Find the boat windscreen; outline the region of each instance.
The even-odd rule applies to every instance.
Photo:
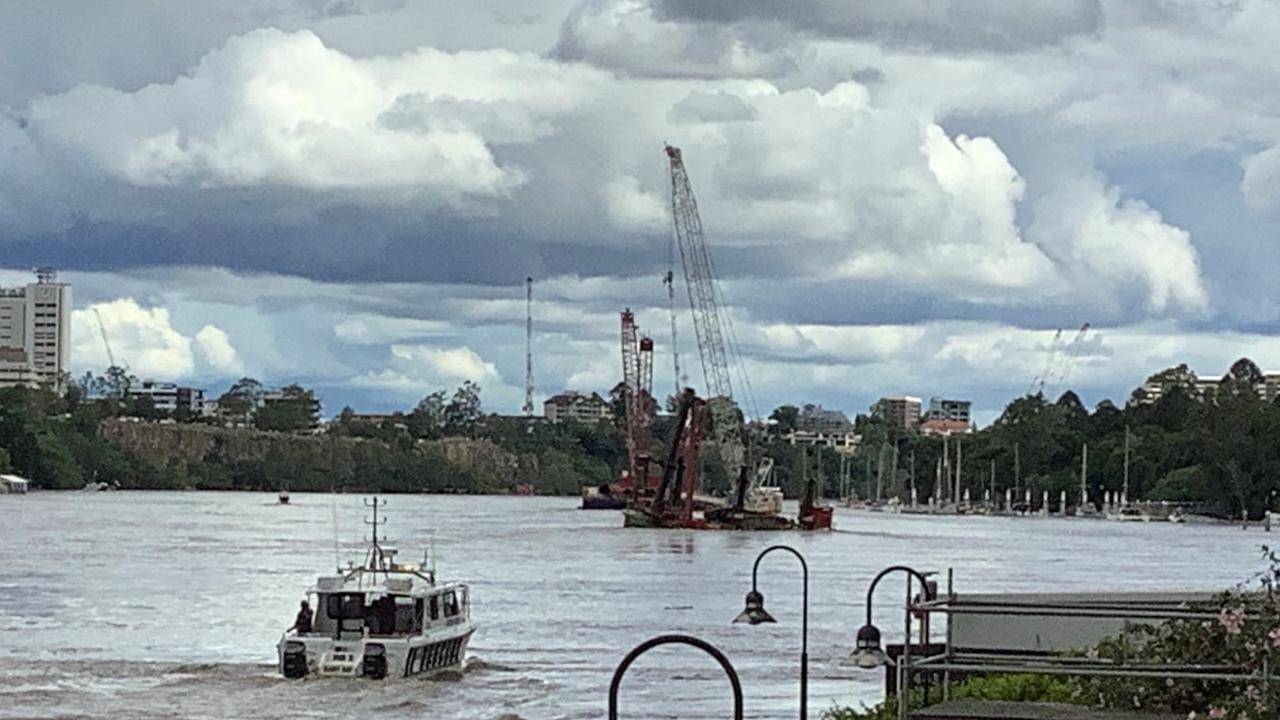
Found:
[[[325,608],[327,616],[334,619],[359,619],[364,617],[363,595],[359,593],[337,593],[325,596]]]

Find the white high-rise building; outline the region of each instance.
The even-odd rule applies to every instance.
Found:
[[[22,288],[0,288],[0,387],[47,385],[60,392],[63,388],[70,364],[70,286],[56,281],[56,272],[51,268],[40,268],[36,271],[37,281]]]

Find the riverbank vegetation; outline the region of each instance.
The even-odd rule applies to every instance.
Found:
[[[229,427],[192,418],[161,417],[144,400],[117,393],[91,399],[78,385],[62,397],[45,389],[0,388],[0,472],[13,472],[28,477],[38,489],[73,489],[97,482],[125,489],[178,489],[499,493],[519,491],[546,494],[576,494],[582,485],[600,485],[615,476],[623,452],[620,435],[612,425],[552,424],[482,414],[478,387],[468,384],[442,402],[436,393],[411,413],[397,414],[375,422],[360,420],[347,411],[325,430],[306,431],[305,415],[285,403],[268,412],[269,424],[292,423],[292,432],[257,428],[250,419],[242,426]],[[297,393],[299,406],[311,400],[306,391]]]
[[[950,476],[942,481],[951,484],[959,466],[961,488],[977,503],[988,493],[1002,499],[1007,488],[1018,502],[1030,491],[1032,508],[1037,509],[1047,491],[1052,512],[1059,511],[1059,494],[1066,491],[1069,505],[1078,503],[1084,452],[1087,445],[1086,481],[1091,503],[1100,504],[1108,491],[1117,498],[1124,489],[1126,434],[1129,446],[1128,499],[1186,504],[1204,514],[1240,519],[1242,512],[1256,520],[1268,509],[1275,510],[1280,487],[1280,404],[1259,397],[1262,374],[1253,362],[1243,359],[1234,364],[1220,382],[1198,387],[1185,368],[1172,368],[1152,377],[1165,386],[1158,399],[1136,396],[1122,407],[1104,399],[1090,413],[1073,391],[1067,391],[1054,401],[1037,394],[1014,399],[992,425],[971,434],[952,436],[947,444]],[[877,481],[882,487],[882,497],[909,499],[914,464],[914,484],[921,502],[938,492],[936,476],[944,441],[888,426],[878,419],[858,418],[858,431],[862,437],[858,460],[852,468],[853,486],[861,498],[874,497]],[[825,470],[829,475],[839,470],[828,460]]]
[[[576,494],[582,485],[599,485],[618,477],[626,463],[620,395],[615,387],[613,417],[589,425],[486,413],[480,387],[472,383],[430,393],[411,410],[374,416],[357,414],[347,407],[321,429],[314,426],[318,401],[312,391],[295,385],[283,389],[266,405],[261,383],[244,377],[219,397],[220,418],[161,413],[144,397],[128,394],[133,379],[118,370],[77,382],[61,397],[46,390],[0,390],[0,467],[30,477],[38,488],[69,488],[100,481],[126,488],[322,489],[482,492],[530,491],[547,494]],[[1129,499],[1183,503],[1202,513],[1238,519],[1242,512],[1255,519],[1276,505],[1280,482],[1280,404],[1258,397],[1261,374],[1253,363],[1241,359],[1207,397],[1203,384],[1174,367],[1155,376],[1164,389],[1158,398],[1136,397],[1122,407],[1104,400],[1091,411],[1069,390],[1054,401],[1037,394],[1014,399],[991,426],[946,440],[890,425],[872,416],[858,416],[853,427],[861,438],[855,453],[843,457],[832,448],[793,445],[788,438],[804,414],[793,405],[775,408],[768,422],[750,425],[751,456],[775,459],[775,480],[791,498],[801,495],[806,479],[817,479],[827,496],[910,500],[912,487],[922,504],[953,483],[958,468],[961,488],[976,502],[1010,492],[1017,502],[1029,496],[1035,510],[1046,492],[1054,512],[1064,491],[1071,505],[1079,499],[1081,459],[1088,446],[1087,483],[1094,504],[1124,487],[1126,436],[1129,447]],[[733,477],[709,441],[703,453],[703,488],[728,493]],[[662,459],[672,431],[672,417],[662,414],[653,421],[651,455]],[[121,427],[127,422],[154,427]]]

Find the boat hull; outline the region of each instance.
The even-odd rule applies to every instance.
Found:
[[[581,509],[588,510],[620,510],[626,508],[627,501],[623,496],[603,494],[587,495],[584,494],[582,498]]]
[[[467,623],[439,633],[405,638],[368,637],[352,640],[342,640],[312,635],[283,637],[278,646],[278,671],[287,678],[298,679],[309,677],[343,677],[356,679],[391,680],[422,676],[453,670],[461,670],[465,664],[467,647],[475,626]]]

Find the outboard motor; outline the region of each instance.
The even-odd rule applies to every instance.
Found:
[[[305,677],[309,672],[306,656],[306,647],[304,643],[296,641],[286,641],[284,648],[282,667],[282,673],[287,678],[296,679]]]
[[[363,674],[367,677],[375,679],[382,679],[386,677],[387,671],[387,664],[385,651],[385,647],[381,644],[367,644],[364,649],[363,664]]]

